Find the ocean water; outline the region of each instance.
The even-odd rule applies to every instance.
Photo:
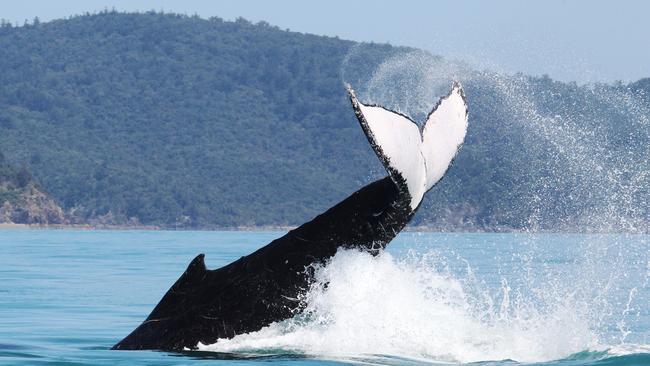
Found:
[[[208,268],[216,268],[250,252],[283,234],[279,232],[217,232],[0,230],[0,365],[147,365],[250,364],[317,365],[354,363],[399,365],[472,363],[484,365],[542,364],[547,365],[650,365],[650,236],[636,235],[531,234],[475,234],[403,233],[390,244],[387,252],[375,258],[357,251],[340,251],[328,265],[316,270],[316,284],[304,296],[308,305],[304,313],[261,330],[210,345],[200,345],[200,351],[176,353],[145,351],[110,351],[111,346],[139,325],[196,254],[205,252]]]

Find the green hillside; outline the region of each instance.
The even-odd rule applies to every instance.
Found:
[[[0,148],[13,163],[25,165],[60,204],[85,221],[108,217],[117,224],[123,223],[202,228],[251,225],[295,225],[309,219],[383,173],[356,122],[344,92],[343,80],[359,85],[361,95],[372,95],[367,83],[382,62],[414,51],[387,45],[366,44],[357,52],[355,42],[290,32],[267,25],[156,13],[132,14],[105,12],[19,27],[0,26]],[[556,173],[566,167],[544,163],[557,154],[557,146],[541,147],[538,140],[532,141],[521,112],[503,104],[503,81],[496,83],[485,73],[471,72],[463,74],[471,112],[469,138],[449,176],[429,196],[415,223],[449,229],[474,227],[488,229],[529,227],[531,222],[549,228],[570,226],[565,219],[593,211],[592,202],[600,202],[598,195],[585,199],[588,189],[574,190],[580,171],[569,177]],[[568,127],[596,126],[599,130],[632,128],[637,119],[611,105],[597,103],[601,93],[644,93],[649,83],[638,82],[633,88],[622,84],[585,87],[518,75],[505,80],[520,93],[535,95],[535,108],[542,116],[581,115],[581,119],[564,122]],[[627,147],[609,135],[606,142],[618,152]],[[629,215],[647,220],[647,206]],[[632,203],[636,208],[647,193],[635,192]],[[544,204],[530,205],[539,196]]]

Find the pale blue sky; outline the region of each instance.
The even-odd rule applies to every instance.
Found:
[[[160,10],[190,14],[196,13],[202,17],[218,16],[227,19],[233,19],[239,16],[255,21],[265,20],[274,25],[296,31],[327,35],[361,41],[388,42],[392,44],[418,47],[451,58],[463,60],[477,67],[509,72],[522,72],[538,75],[546,73],[555,78],[567,81],[628,81],[650,76],[650,1],[632,0],[623,1],[555,0],[533,1],[367,1],[337,0],[319,1],[240,0],[236,1],[176,0],[149,1],[145,0],[0,0],[0,17],[20,24],[35,16],[47,20],[110,8],[127,11]]]

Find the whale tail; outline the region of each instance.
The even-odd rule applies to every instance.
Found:
[[[468,124],[467,107],[462,86],[455,81],[449,94],[440,99],[428,116],[421,129],[410,117],[381,106],[361,103],[357,98],[352,88],[347,86],[348,93],[357,118],[373,149],[398,187],[407,190],[411,199],[410,204],[412,211],[418,208],[425,193],[433,187],[443,176],[456,155],[465,138]]]

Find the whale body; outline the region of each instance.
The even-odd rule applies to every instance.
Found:
[[[455,82],[450,92],[437,103],[421,128],[408,117],[380,106],[361,103],[348,85],[348,92],[355,114],[373,149],[390,175],[362,188],[315,218],[254,252],[218,269],[208,270],[204,263],[204,254],[198,255],[163,297],[144,322],[112,348],[119,350],[152,349],[174,351],[197,348],[198,343],[211,344],[221,339],[256,331],[274,322],[289,318],[300,312],[305,305],[300,298],[312,284],[310,269],[315,264],[323,264],[341,248],[356,248],[378,254],[407,225],[421,203],[425,193],[441,179],[456,155],[465,137],[468,121],[467,107],[461,85]]]

